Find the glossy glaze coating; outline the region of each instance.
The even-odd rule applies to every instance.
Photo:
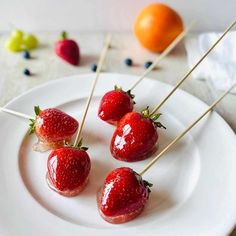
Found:
[[[70,192],[74,192],[82,187],[83,188],[87,182],[89,173],[90,172],[91,164],[90,159],[86,151],[78,148],[70,147],[64,147],[53,150],[48,158],[47,165],[48,173],[48,177],[56,190],[65,192],[70,196]]]
[[[127,113],[132,111],[133,109],[134,104],[133,100],[128,93],[120,89],[116,89],[106,93],[102,98],[100,104],[98,112],[98,116],[103,120],[111,124],[116,125],[119,120]]]
[[[109,173],[105,180],[104,185],[98,193],[98,197],[97,199],[98,203],[99,211],[102,217],[107,221],[111,223],[123,223],[131,220],[141,213],[144,207],[148,200],[150,191],[147,182],[142,180],[142,177],[130,168],[122,167],[123,168],[118,168]]]
[[[143,117],[143,115],[137,112],[130,112],[125,115],[119,122],[111,140],[110,146],[110,150],[113,157],[119,160],[124,161],[130,162],[142,160],[149,157],[156,149],[157,147],[158,136],[157,129],[155,125],[151,119]]]
[[[73,134],[75,133],[78,128],[78,122],[72,117],[56,108],[50,108],[42,111],[40,113],[36,118],[35,131],[40,141],[45,142],[58,142],[58,141],[70,139]]]

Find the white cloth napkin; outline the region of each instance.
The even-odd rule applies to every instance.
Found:
[[[236,32],[229,32],[219,43],[191,75],[195,79],[207,80],[210,83],[218,90],[225,90],[229,88],[232,84],[236,82]],[[189,37],[185,40],[185,47],[186,45],[188,64],[191,68],[201,57],[213,44],[218,38],[222,34],[218,33],[204,33],[197,36],[193,36]],[[236,94],[236,88],[231,92]]]

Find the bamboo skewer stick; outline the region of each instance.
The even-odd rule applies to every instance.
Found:
[[[35,117],[24,114],[16,111],[1,107],[0,106],[0,111],[2,111],[6,113],[14,115],[20,117],[30,120],[28,119],[35,119]]]
[[[150,162],[146,165],[140,173],[141,176],[158,160],[173,146],[191,129],[205,116],[223,99],[236,85],[236,83],[235,83],[219,98],[214,102],[212,104],[205,112],[201,115],[191,124],[179,135],[169,144]]]
[[[208,50],[202,57],[183,77],[174,87],[171,91],[160,103],[160,104],[155,107],[151,113],[151,115],[157,112],[168,99],[177,89],[190,75],[198,66],[208,55],[216,46],[224,37],[236,24],[236,21],[234,21],[222,34],[216,41]]]
[[[182,33],[178,35],[166,49],[157,57],[150,67],[148,67],[136,82],[131,86],[129,90],[133,90],[145,77],[147,75],[165,58],[177,45],[189,32],[193,27],[195,23],[196,22],[192,22]]]
[[[109,33],[106,37],[105,43],[102,51],[100,56],[97,68],[96,73],[92,86],[90,93],[88,97],[84,112],[79,129],[77,133],[76,138],[74,142],[74,146],[78,146],[77,145],[80,139],[81,134],[85,120],[89,107],[98,79],[106,56],[110,45],[111,40],[111,36]]]

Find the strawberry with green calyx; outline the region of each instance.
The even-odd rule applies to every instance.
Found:
[[[142,177],[137,173],[130,168],[126,167],[122,167],[114,170],[109,173],[106,178],[102,187],[98,193],[97,200],[99,212],[103,219],[111,223],[115,224],[119,224],[127,222],[133,219],[139,215],[143,210],[149,198],[149,195],[151,191],[152,184],[142,179]]]
[[[144,117],[151,120],[155,125],[155,126],[159,128],[163,128],[166,129],[166,127],[165,126],[160,123],[162,122],[155,121],[163,114],[159,113],[158,113],[150,115],[149,106],[146,106],[148,107],[141,112],[141,113],[143,116]]]
[[[134,105],[135,104],[134,100],[134,96],[131,92],[131,90],[126,91],[123,91],[121,87],[119,88],[115,85],[114,89],[106,93],[102,98],[99,107],[98,112],[98,116],[104,121],[111,124],[116,125],[123,116],[127,113],[133,111]]]
[[[47,166],[47,182],[49,187],[58,193],[64,196],[68,197],[72,197],[78,195],[84,189],[88,182],[89,173],[91,168],[91,162],[89,156],[86,151],[88,148],[82,146],[82,138],[77,146],[71,146],[67,144],[63,147],[58,148],[52,151],[48,157]]]
[[[150,115],[148,107],[140,113],[136,112],[129,112],[120,120],[112,137],[110,145],[110,150],[113,157],[119,160],[124,161],[130,162],[139,161],[147,158],[153,154],[156,150],[159,136],[157,131],[157,127],[166,128],[159,122],[157,120],[160,116],[160,114]]]
[[[80,60],[80,52],[78,44],[73,40],[67,38],[67,34],[64,30],[61,34],[61,40],[55,43],[55,45],[54,49],[56,54],[65,61],[73,65],[78,65]]]
[[[44,151],[56,148],[63,145],[65,141],[70,141],[73,136],[77,130],[79,125],[77,121],[72,117],[67,114],[56,108],[51,108],[43,110],[40,109],[39,106],[34,106],[35,114],[36,114],[35,119],[30,119],[31,123],[30,124],[30,129],[29,134],[35,133],[38,138],[38,142],[34,146],[34,150],[39,151]]]

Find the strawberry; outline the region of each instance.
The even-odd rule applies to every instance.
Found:
[[[48,173],[47,174],[47,180],[49,187],[60,194],[64,196],[70,197],[78,195],[85,187],[88,181],[89,171],[90,173],[91,164],[89,156],[86,152],[87,148],[80,147],[81,145],[81,141],[78,147],[74,147],[66,146],[53,150],[48,157],[47,166]]]
[[[137,112],[132,112],[128,113],[122,118],[118,124],[111,140],[110,146],[110,150],[113,157],[119,160],[130,162],[138,161],[145,159],[151,155],[157,148],[158,134],[157,127],[161,127],[165,128],[161,123],[156,121],[159,118],[160,114],[149,115],[149,111],[147,107],[141,114]]]
[[[134,96],[131,92],[130,90],[126,92],[116,86],[115,85],[115,89],[106,93],[102,98],[100,104],[98,112],[98,116],[103,120],[111,124],[112,124],[116,125],[119,120],[127,113],[132,111],[135,103],[133,100]]]
[[[39,140],[38,144],[36,144],[35,149],[39,151],[43,151],[47,150],[51,148],[53,149],[64,144],[64,141],[69,141],[78,128],[78,122],[72,117],[56,108],[51,108],[41,111],[37,105],[35,108],[36,119],[31,119],[30,129],[30,133],[35,132]]]
[[[60,41],[56,42],[55,47],[55,53],[64,60],[70,64],[74,65],[78,65],[80,60],[80,52],[78,44],[73,40],[71,39],[67,39],[67,35],[66,32],[62,32],[61,36],[62,38]]]
[[[121,167],[114,170],[110,172],[106,178],[103,186],[98,193],[97,200],[99,211],[102,217],[107,221],[111,223],[116,224],[124,223],[133,219],[139,215],[142,211],[147,202],[149,197],[151,184],[144,180],[143,180],[141,176],[130,168],[125,167]]]

